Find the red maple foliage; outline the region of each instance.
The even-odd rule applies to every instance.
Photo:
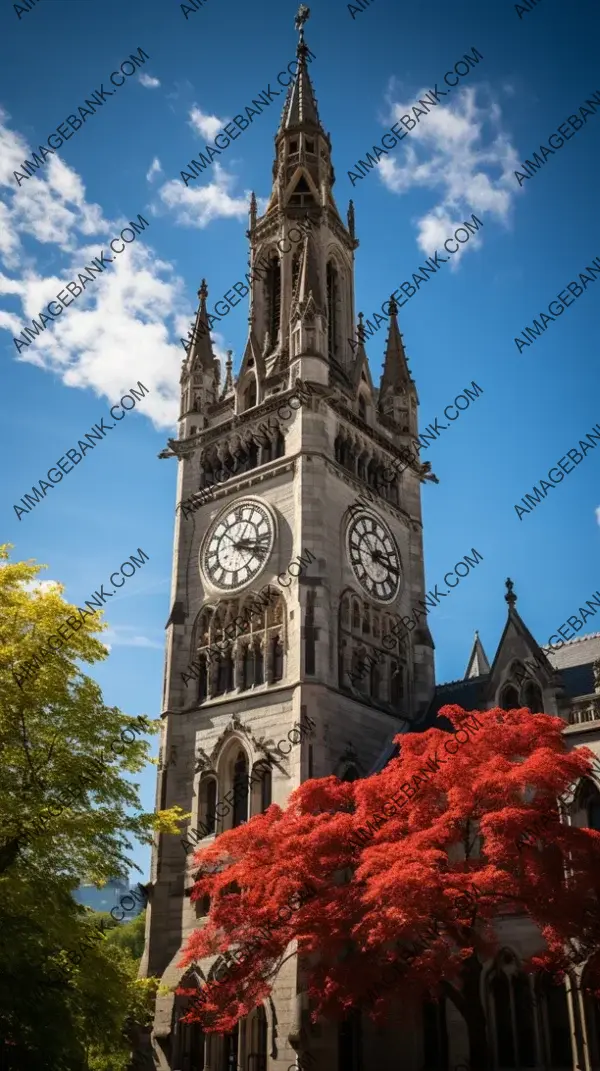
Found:
[[[479,982],[483,962],[499,950],[493,920],[510,915],[529,917],[538,927],[547,950],[530,961],[529,967],[561,972],[574,957],[580,963],[599,947],[600,832],[561,823],[557,796],[592,771],[594,755],[587,747],[566,752],[562,719],[526,710],[470,712],[449,705],[438,712],[453,724],[454,735],[437,728],[396,737],[402,752],[379,774],[347,784],[334,777],[308,781],[292,793],[285,811],[276,805],[197,852],[195,860],[202,869],[191,899],[211,894],[209,921],[190,936],[181,964],[186,966],[214,953],[227,954],[220,980],[210,980],[185,1020],[202,1022],[205,1030],[226,1031],[265,998],[282,963],[298,949],[314,1016],[337,1018],[360,1005],[377,1018],[384,1017],[394,996],[419,1001],[424,994],[449,997],[463,1015],[469,1032],[472,1065],[483,1071],[489,1066]]]

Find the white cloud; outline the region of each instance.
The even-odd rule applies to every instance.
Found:
[[[162,173],[162,167],[158,158],[156,156],[152,162],[150,167],[146,175],[146,180],[150,183],[153,179],[154,175]]]
[[[144,73],[139,75],[139,81],[142,86],[149,88],[155,88],[160,87],[161,83],[158,79],[148,75]]]
[[[114,626],[106,630],[102,635],[102,642],[111,649],[114,647],[123,646],[163,650],[164,646],[164,641],[156,640],[151,639],[144,635],[138,634],[138,626],[123,626]]]
[[[439,202],[416,222],[419,248],[430,256],[471,213],[494,217],[504,225],[508,225],[513,196],[517,193],[512,172],[518,165],[517,153],[501,126],[501,109],[485,87],[464,87],[451,103],[441,102],[420,120],[400,146],[397,154],[381,158],[379,169],[381,180],[390,191],[403,194],[416,187],[428,188],[439,192]],[[390,125],[399,121],[402,116],[411,115],[411,102],[392,104]],[[477,234],[452,257],[454,267],[466,249],[477,248],[483,239]],[[478,104],[478,91],[489,98],[486,103]],[[426,90],[421,90],[414,99],[425,98]]]
[[[91,389],[112,405],[139,379],[150,389],[137,409],[159,428],[172,429],[178,417],[182,324],[186,333],[195,310],[185,298],[185,284],[171,263],[159,257],[154,248],[151,226],[121,253],[28,347],[14,353],[17,359],[58,375],[67,386]],[[5,186],[0,213],[0,292],[4,297],[0,328],[17,337],[71,279],[103,251],[110,256],[108,244],[130,220],[106,220],[99,205],[87,202],[85,186],[78,174],[54,155],[38,173],[18,188],[11,174],[31,152],[23,138],[8,127],[6,113],[0,111],[0,186]],[[216,165],[213,180],[206,188],[188,189],[174,181],[161,188],[161,199],[175,211],[177,222],[200,228],[219,218],[245,218],[249,195],[235,199],[229,192],[233,179]],[[215,354],[225,362],[225,338],[215,338]],[[137,203],[131,206],[133,219],[140,210],[152,222],[150,211]],[[150,167],[156,175],[161,165],[157,159]],[[52,268],[45,268],[50,253]]]
[[[596,518],[598,525],[600,525],[600,506],[596,508]]]
[[[180,180],[170,180],[160,189],[160,196],[166,206],[174,211],[176,223],[201,229],[217,218],[244,218],[248,212],[250,192],[246,190],[243,197],[233,197],[229,191],[236,179],[215,162],[213,180],[206,186],[187,186]]]
[[[216,135],[222,128],[228,124],[230,120],[226,118],[221,119],[215,116],[204,113],[195,104],[190,111],[190,121],[189,125],[205,139],[208,141],[212,141]]]

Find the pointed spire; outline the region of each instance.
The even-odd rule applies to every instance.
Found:
[[[190,366],[198,364],[207,370],[213,370],[216,359],[213,352],[212,347],[206,302],[208,295],[207,281],[203,278],[198,292],[199,306],[192,335],[192,342],[188,354]]]
[[[229,394],[233,392],[233,386],[234,388],[232,370],[233,365],[232,358],[232,350],[228,350],[227,353],[225,381],[221,395],[221,401]]]
[[[516,604],[517,598],[513,591],[514,585],[513,581],[508,577],[505,582],[507,592],[505,595],[505,599],[509,606],[509,610],[512,610]]]
[[[310,51],[304,40],[304,25],[310,14],[310,9],[303,4],[299,8],[295,21],[295,27],[299,32],[299,40],[296,53],[299,65],[293,82],[288,90],[288,94],[284,105],[280,127],[280,132],[295,127],[306,124],[322,129],[319,117],[314,91],[307,68],[307,58]]]
[[[389,313],[390,321],[383,370],[380,387],[380,401],[389,390],[394,393],[403,392],[408,388],[412,381],[402,339],[397,320],[398,306],[392,294],[389,301]]]
[[[475,678],[486,674],[490,672],[490,664],[480,639],[478,631],[476,631],[472,650],[470,655],[465,674],[465,679]]]

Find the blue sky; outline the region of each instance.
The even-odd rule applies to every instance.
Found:
[[[182,332],[193,316],[200,279],[207,276],[210,306],[247,271],[247,203],[250,189],[267,198],[283,92],[204,175],[185,188],[178,174],[214,134],[219,122],[239,114],[295,56],[294,4],[209,2],[186,19],[176,0],[123,4],[113,0],[44,0],[20,18],[6,0],[0,13],[1,124],[0,337],[3,383],[0,399],[0,443],[3,455],[2,540],[15,543],[14,555],[48,563],[45,577],[66,583],[66,598],[80,604],[140,546],[151,559],[109,603],[111,657],[94,671],[109,704],[154,717],[160,712],[164,628],[169,609],[176,462],[156,460],[176,420]],[[485,559],[430,616],[439,682],[462,676],[476,627],[491,658],[505,621],[504,578],[514,578],[520,613],[541,643],[598,588],[598,456],[594,451],[521,522],[513,507],[598,420],[599,280],[520,355],[513,340],[600,252],[597,188],[600,138],[600,111],[520,189],[512,172],[600,87],[596,66],[599,16],[591,0],[566,5],[547,0],[520,19],[512,3],[431,0],[425,7],[378,0],[353,19],[344,3],[312,5],[305,38],[316,58],[310,67],[323,124],[332,137],[337,203],[343,218],[353,197],[357,232],[356,307],[369,316],[435,250],[438,238],[475,212],[485,223],[479,235],[400,310],[400,325],[419,393],[422,428],[475,379],[485,392],[424,454],[441,482],[423,487],[427,584],[431,587],[475,546]],[[347,173],[405,110],[475,46],[484,59],[423,124],[354,188]],[[19,357],[12,338],[139,212],[151,225],[81,297]],[[151,392],[34,510],[19,521],[12,506],[140,379]],[[19,190],[11,173],[140,46],[150,60]],[[221,356],[231,347],[237,369],[245,341],[247,305],[231,310],[214,337]],[[377,383],[385,338],[382,328],[366,347]],[[154,807],[154,768],[141,779],[144,805]],[[148,851],[139,849],[136,858],[147,868]]]

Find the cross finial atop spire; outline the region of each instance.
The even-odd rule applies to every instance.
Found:
[[[303,4],[301,4],[295,18],[295,28],[300,34],[300,42],[303,42],[304,30],[304,25],[310,16],[310,8]]]
[[[508,577],[505,582],[507,591],[505,598],[510,608],[513,608],[517,601],[517,597],[513,591],[514,585],[513,581]]]

